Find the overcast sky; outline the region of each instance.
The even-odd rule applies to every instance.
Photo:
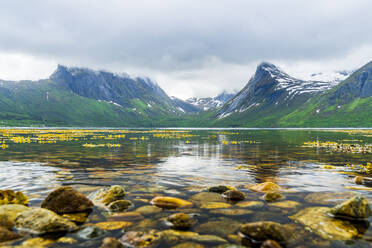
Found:
[[[194,96],[214,96],[224,89],[229,91],[240,89],[244,86],[252,75],[258,63],[268,61],[277,64],[292,75],[303,77],[312,73],[358,68],[372,59],[372,23],[371,19],[372,1],[368,0],[251,0],[183,0],[137,0],[133,1],[115,0],[10,0],[0,2],[0,78],[10,80],[47,78],[55,69],[58,64],[87,67],[144,76],[148,76],[158,82],[168,94],[183,98]]]

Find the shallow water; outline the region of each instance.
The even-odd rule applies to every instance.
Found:
[[[372,227],[358,228],[359,235],[351,240],[344,241],[324,239],[310,231],[301,224],[295,222],[288,217],[310,206],[333,206],[340,201],[331,196],[329,202],[321,204],[303,200],[308,195],[315,192],[323,193],[356,192],[372,199],[372,192],[367,185],[356,185],[352,179],[357,175],[366,175],[358,166],[352,168],[345,165],[365,165],[372,161],[372,154],[368,151],[363,153],[335,150],[325,147],[311,147],[304,145],[305,142],[314,141],[361,145],[368,148],[372,141],[372,130],[257,130],[253,129],[241,130],[217,130],[167,129],[151,130],[147,129],[135,130],[103,130],[72,129],[66,130],[0,129],[0,145],[5,143],[8,147],[0,150],[0,189],[10,189],[22,191],[30,198],[30,206],[38,207],[47,194],[60,185],[70,185],[87,195],[105,186],[114,185],[123,185],[128,193],[126,198],[134,203],[134,207],[128,211],[135,211],[138,207],[149,205],[149,201],[156,196],[172,196],[188,200],[194,195],[213,185],[232,185],[247,194],[247,201],[262,201],[262,194],[251,191],[245,186],[268,181],[275,182],[289,191],[284,194],[287,200],[292,200],[300,203],[301,207],[294,209],[278,208],[266,203],[252,214],[242,215],[225,215],[212,210],[200,209],[197,204],[190,210],[185,210],[196,214],[197,224],[190,230],[205,234],[214,234],[225,239],[231,244],[241,243],[239,238],[230,235],[238,232],[234,226],[253,221],[270,220],[285,224],[295,224],[298,231],[303,233],[302,237],[288,243],[287,247],[330,247],[370,247],[372,239]],[[163,230],[170,229],[164,223],[163,219],[172,213],[185,211],[180,210],[168,210],[133,221],[133,225],[125,230]],[[103,237],[90,240],[82,239],[73,233],[66,234],[79,242],[71,247],[98,247]],[[96,207],[89,217],[88,223],[95,223],[105,221],[109,213]],[[207,222],[215,222],[220,223],[233,223],[231,230],[223,233],[219,230],[202,228]],[[105,236],[122,237],[124,230],[108,231]],[[176,245],[188,241],[180,241],[174,244],[162,244],[163,247]],[[216,244],[204,244],[203,247],[216,247]],[[234,204],[229,209],[242,209]],[[325,165],[337,166],[326,170]],[[69,245],[53,244],[57,247]]]

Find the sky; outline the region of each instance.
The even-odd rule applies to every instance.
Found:
[[[180,98],[214,96],[224,90],[230,91],[239,90],[246,84],[260,62],[267,61],[276,64],[291,75],[305,79],[312,73],[357,69],[372,59],[372,23],[370,19],[372,1],[368,0],[254,0],[250,1],[244,0],[138,0],[134,1],[118,0],[29,0],[10,0],[1,2],[0,15],[0,78],[6,80],[40,79],[48,77],[56,68],[58,64],[127,73],[134,76],[147,76],[153,79],[169,94]]]

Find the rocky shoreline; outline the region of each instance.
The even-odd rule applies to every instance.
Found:
[[[342,202],[332,207],[325,207],[322,203],[326,196],[315,193],[306,196],[305,201],[311,202],[314,206],[303,208],[301,203],[286,199],[286,194],[290,194],[290,190],[282,188],[273,182],[265,182],[258,184],[245,186],[249,191],[259,193],[262,197],[256,201],[246,201],[247,193],[226,185],[218,185],[192,195],[188,200],[169,196],[156,196],[148,203],[136,208],[132,201],[125,199],[129,194],[123,186],[115,185],[97,190],[87,196],[68,186],[62,186],[52,191],[42,202],[40,207],[28,206],[28,198],[23,193],[10,190],[0,190],[0,237],[1,247],[49,247],[57,244],[73,247],[79,243],[78,239],[89,240],[100,240],[100,248],[141,247],[203,247],[207,246],[231,248],[243,246],[268,248],[273,247],[290,247],[307,232],[315,233],[323,242],[335,240],[346,241],[359,237],[363,232],[363,226],[369,226],[368,219],[371,214],[369,201],[359,194],[341,195]],[[259,215],[260,209],[265,205],[274,208],[278,208],[293,214],[288,216],[292,223],[282,223],[259,218],[255,221],[240,223],[224,217],[231,216],[244,218],[255,214]],[[212,220],[201,223],[199,221],[200,210],[206,210],[213,214],[222,215],[221,220]],[[94,209],[107,219],[99,222],[89,218]],[[154,222],[162,222],[162,230],[155,228]],[[210,229],[215,229],[215,235],[210,234]],[[116,237],[111,237],[112,232],[116,232]],[[329,197],[334,197],[330,192]]]

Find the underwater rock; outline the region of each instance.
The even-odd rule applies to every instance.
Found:
[[[67,214],[63,214],[62,217],[69,219],[71,221],[78,223],[83,223],[87,221],[88,219],[89,213],[87,212],[82,212],[80,213],[75,213]]]
[[[202,245],[194,242],[186,242],[179,244],[171,248],[202,248],[206,247]]]
[[[93,203],[96,205],[107,206],[111,203],[115,201],[124,199],[125,195],[125,190],[122,186],[116,185],[114,185],[108,188],[102,189],[97,192],[93,194]]]
[[[1,205],[0,208],[0,220],[1,226],[8,227],[6,228],[11,229],[14,225],[15,220],[18,214],[25,211],[30,210],[30,208],[23,205],[17,204],[8,204],[4,205]]]
[[[107,207],[111,212],[121,212],[126,210],[132,206],[133,205],[131,201],[127,200],[117,200],[115,201],[110,203]]]
[[[236,204],[237,207],[246,208],[250,208],[255,209],[260,208],[264,206],[264,203],[260,201],[246,201],[244,202],[240,202]]]
[[[171,223],[173,228],[175,229],[182,230],[186,230],[190,228],[195,223],[195,219],[193,219],[190,215],[183,213],[177,213],[172,215],[167,218],[167,221]]]
[[[224,198],[229,200],[236,201],[241,201],[245,199],[245,195],[244,193],[237,190],[229,190],[225,192],[222,195]]]
[[[73,238],[69,237],[63,237],[59,238],[56,242],[66,244],[76,244],[78,241]]]
[[[161,234],[156,232],[155,230],[151,230],[147,232],[145,232],[131,231],[127,232],[120,238],[120,242],[126,246],[133,247],[139,247],[143,248],[150,247],[148,248],[156,247],[158,246],[161,240]]]
[[[212,192],[221,194],[229,190],[237,190],[234,187],[222,185],[218,185],[220,186],[213,186],[209,188],[208,189],[209,192]]]
[[[41,234],[46,233],[65,231],[72,231],[77,229],[77,226],[72,222],[64,218],[49,210],[42,208],[33,209],[22,212],[18,214],[15,220],[15,224],[17,228],[22,229],[27,229],[35,233]]]
[[[268,193],[267,191],[263,197],[264,200],[268,202],[271,202],[278,201],[284,198],[284,197],[281,193],[274,191],[268,191]]]
[[[198,233],[187,231],[167,230],[161,232],[162,239],[169,244],[173,245],[180,242],[181,241],[192,241],[200,243],[211,244],[224,244],[228,242],[224,239],[214,235],[199,235]]]
[[[132,225],[132,222],[120,221],[116,221],[110,222],[110,221],[108,222],[100,222],[95,224],[95,226],[104,230],[113,230],[122,229],[124,228]]]
[[[144,218],[140,213],[136,212],[132,211],[134,212],[126,212],[113,214],[107,217],[109,218],[106,218],[110,221],[133,221],[145,219]]]
[[[36,248],[51,247],[49,246],[55,242],[55,241],[50,239],[46,239],[41,237],[35,237],[37,238],[32,238],[25,241],[18,247],[23,248]]]
[[[110,237],[106,237],[103,241],[100,247],[101,248],[124,248],[124,247],[116,238]]]
[[[290,209],[294,209],[299,208],[302,204],[298,202],[294,201],[282,201],[280,202],[270,203],[269,206],[277,207],[279,208]]]
[[[20,235],[14,232],[9,230],[6,228],[2,226],[0,226],[0,242],[3,242],[13,240],[21,237]]]
[[[164,197],[158,196],[160,197],[156,197],[151,200],[151,204],[161,208],[170,209],[182,207],[188,207],[192,206],[192,203],[188,201],[179,198],[173,197]]]
[[[231,219],[225,218],[223,218],[223,219],[215,221],[211,221],[204,223],[201,224],[196,227],[195,226],[195,231],[201,234],[210,234],[212,233],[221,236],[226,237],[230,234],[232,234],[236,232],[239,228],[241,224],[238,222]]]
[[[336,217],[340,218],[351,219],[366,219],[371,215],[371,211],[368,200],[364,197],[360,195],[361,196],[356,196],[332,208],[329,212],[330,213]]]
[[[265,182],[263,183],[262,183],[247,187],[250,189],[250,190],[258,192],[278,191],[280,191],[283,189],[280,186],[272,182]]]
[[[104,236],[106,233],[104,230],[96,226],[92,225],[90,226],[88,226],[80,230],[76,233],[79,238],[86,239],[91,239]]]
[[[296,214],[288,217],[312,229],[314,233],[318,234],[320,236],[325,239],[334,240],[348,240],[353,238],[357,236],[358,232],[356,228],[348,221],[333,218],[328,215],[330,208],[326,207],[311,207],[302,210]]]
[[[51,192],[44,200],[41,205],[42,208],[45,208],[59,214],[70,213],[81,212],[89,210],[93,208],[93,203],[83,194],[79,192],[73,188],[69,186],[62,186]]]
[[[213,209],[215,210],[211,210],[210,213],[215,214],[229,216],[236,216],[249,215],[253,213],[253,211],[246,209]]]
[[[355,183],[360,185],[364,183],[364,178],[361,176],[356,176],[354,179],[354,181]]]
[[[256,222],[244,224],[240,227],[240,232],[246,236],[256,241],[263,241],[268,240],[268,239],[277,241],[281,243],[285,243],[289,240],[291,236],[291,232],[283,225],[282,224],[270,221],[259,221],[261,222]]]
[[[220,194],[212,192],[203,192],[196,194],[191,197],[190,200],[196,202],[224,202],[224,200],[222,196]]]
[[[16,204],[27,205],[28,203],[28,198],[22,192],[18,191],[19,192],[15,192],[12,190],[0,190],[0,205],[11,204]]]
[[[135,212],[137,212],[145,216],[152,215],[158,213],[159,213],[163,210],[162,209],[155,206],[149,205],[145,205],[147,206],[143,206],[136,209]]]
[[[208,244],[210,245],[215,244],[224,244],[229,243],[224,239],[215,235],[198,235],[193,237],[192,236],[191,240],[197,242]]]
[[[202,204],[201,202],[200,208],[205,209],[215,209],[228,208],[232,206],[232,205],[227,203],[221,202],[203,202]]]
[[[314,192],[316,193],[311,193],[307,195],[304,199],[306,202],[314,204],[323,204],[321,205],[337,204],[341,202],[349,199],[360,194],[353,192],[341,192],[331,193]]]
[[[260,247],[261,248],[281,248],[280,244],[279,244],[274,240],[268,240],[264,241]]]

